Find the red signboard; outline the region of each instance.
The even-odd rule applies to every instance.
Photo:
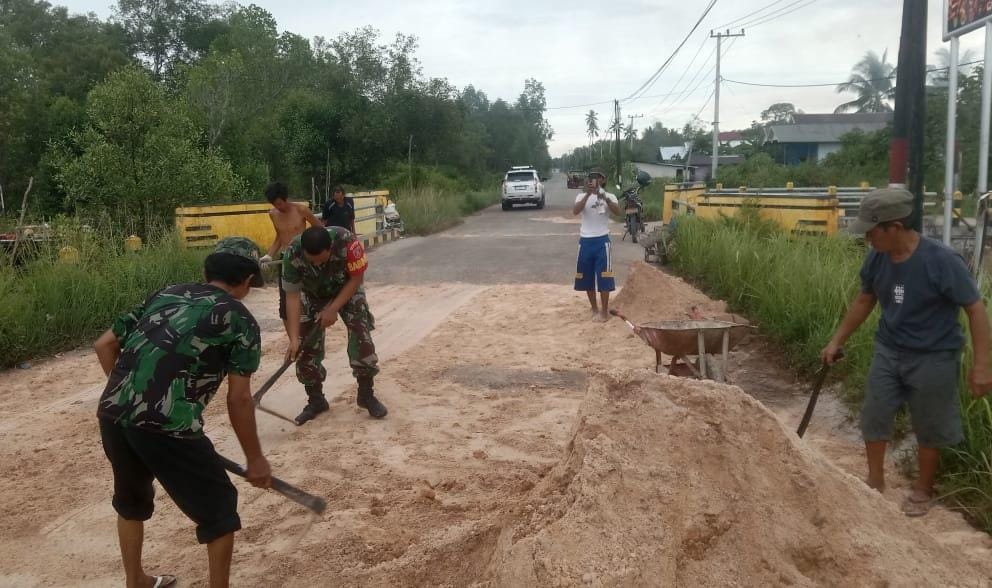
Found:
[[[945,40],[955,36],[960,36],[981,27],[992,18],[992,0],[944,0],[945,4],[944,35]]]

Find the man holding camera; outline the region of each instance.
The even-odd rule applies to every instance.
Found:
[[[606,176],[600,171],[596,169],[588,175],[584,193],[577,194],[573,208],[573,215],[581,215],[580,241],[574,289],[586,292],[591,306],[591,315],[594,321],[603,322],[608,320],[610,291],[616,290],[611,255],[611,244],[609,236],[609,213],[622,214],[616,196],[605,191]],[[596,295],[598,291],[600,295],[599,305]]]

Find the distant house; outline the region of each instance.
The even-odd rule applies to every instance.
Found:
[[[653,177],[662,177],[673,178],[678,182],[694,182],[709,181],[712,176],[712,155],[706,154],[692,154],[687,162],[680,162],[676,161],[656,163],[633,162],[637,168],[648,173]],[[719,156],[719,166],[737,165],[744,162],[744,157],[737,155],[729,155],[727,156]]]
[[[684,159],[689,151],[688,145],[687,143],[680,146],[665,146],[659,147],[659,162],[671,162],[676,159],[680,161]]]
[[[740,131],[730,131],[728,132],[720,132],[718,135],[718,139],[721,147],[726,147],[733,148],[739,146],[744,143],[744,134]]]
[[[634,162],[634,166],[640,171],[645,171],[654,178],[671,178],[677,182],[690,181],[695,181],[696,166],[675,162],[648,163],[646,162]]]
[[[779,143],[782,148],[781,162],[788,165],[795,165],[805,161],[820,161],[830,153],[840,150],[842,136],[856,129],[869,133],[882,130],[892,122],[892,113],[854,113],[852,114],[794,114],[792,124],[774,124],[769,126],[768,140]]]
[[[689,179],[692,181],[708,181],[712,179],[712,155],[708,154],[694,154],[690,157],[689,164],[696,169],[695,177]],[[742,164],[745,160],[744,156],[736,155],[720,155],[718,159],[719,166],[730,166]]]

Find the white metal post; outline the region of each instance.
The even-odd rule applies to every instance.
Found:
[[[719,143],[719,115],[721,71],[721,51],[722,35],[717,35],[715,88],[714,95],[715,103],[714,110],[713,133],[713,139],[711,174],[712,179],[715,181],[717,176]]]
[[[953,213],[955,147],[957,94],[958,80],[959,42],[958,37],[953,37],[950,42],[950,68],[948,74],[948,101],[945,170],[945,192],[943,234],[943,242],[947,245],[951,245],[952,212]]]
[[[985,25],[986,38],[985,43],[985,63],[983,79],[981,107],[979,167],[977,192],[980,197],[988,190],[988,166],[990,131],[990,116],[992,109],[992,67],[989,66],[992,62],[992,20]]]

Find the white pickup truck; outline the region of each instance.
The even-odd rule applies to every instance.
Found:
[[[506,173],[502,185],[501,201],[503,211],[510,210],[514,204],[535,204],[538,209],[543,209],[545,205],[545,187],[538,173],[533,167],[526,166],[511,167]]]

